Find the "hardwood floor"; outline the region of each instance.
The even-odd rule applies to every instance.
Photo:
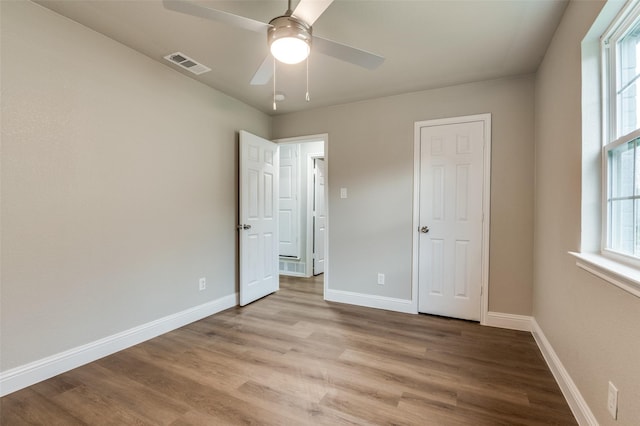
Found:
[[[231,309],[9,395],[1,399],[0,425],[233,425],[240,424],[285,425],[325,424],[378,425],[570,425],[576,423],[530,333],[483,327],[475,323],[423,315],[411,315],[323,302],[321,279],[281,278],[281,291],[247,306]]]

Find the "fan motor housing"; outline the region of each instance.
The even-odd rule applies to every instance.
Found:
[[[312,31],[312,27],[293,16],[285,16],[287,15],[274,18],[268,23],[273,26],[268,31],[268,43],[269,47],[275,40],[282,38],[289,37],[297,38],[305,42],[311,47]]]

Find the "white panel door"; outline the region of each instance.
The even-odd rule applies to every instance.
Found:
[[[483,228],[484,124],[483,120],[461,123],[420,127],[419,220],[420,224],[419,233],[418,308],[420,312],[472,320],[480,320],[481,305]]]
[[[324,273],[325,259],[326,218],[325,195],[325,161],[322,159],[315,159],[314,188],[314,237],[313,248],[314,252],[313,275],[318,275]]]
[[[278,263],[278,194],[279,190],[278,177],[278,145],[242,130],[240,134],[239,197],[239,213],[240,283],[239,290],[241,307],[278,290],[279,286]]]
[[[280,189],[279,194],[279,255],[299,259],[300,257],[300,235],[299,190],[300,186],[299,181],[299,152],[300,146],[297,144],[283,144],[279,146],[280,153],[279,180]]]

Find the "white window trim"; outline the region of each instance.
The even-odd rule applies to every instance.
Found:
[[[601,200],[601,216],[602,220],[601,243],[601,255],[610,258],[614,261],[619,261],[630,264],[630,266],[640,269],[640,260],[639,258],[618,252],[608,247],[608,233],[609,229],[608,206],[609,165],[609,152],[624,144],[634,141],[640,137],[640,129],[638,129],[624,136],[603,146],[602,151],[602,170],[601,179],[602,183]]]
[[[584,253],[568,252],[572,255],[577,258],[576,265],[580,268],[608,282],[637,297],[640,297],[640,270],[634,267],[626,265],[603,255],[592,253]]]
[[[606,245],[605,235],[606,219],[606,182],[604,173],[607,173],[605,151],[603,142],[612,140],[608,122],[617,123],[616,117],[611,117],[612,113],[605,102],[611,92],[604,75],[611,72],[604,49],[603,41],[620,28],[621,19],[630,3],[625,0],[609,0],[604,6],[600,14],[582,42],[582,76],[583,82],[582,103],[583,173],[589,173],[586,180],[583,175],[582,198],[582,216],[581,248],[579,253],[568,251],[576,260],[576,266],[592,274],[605,282],[617,287],[634,296],[640,297],[640,267],[636,266],[626,257],[603,249]],[[640,0],[633,0],[634,7],[638,7]],[[600,182],[600,189],[596,190],[597,181]],[[597,180],[593,179],[595,174],[599,175]]]
[[[609,219],[608,214],[609,152],[621,145],[640,138],[640,128],[628,134],[618,137],[620,123],[618,117],[620,106],[618,105],[616,76],[617,66],[617,54],[615,45],[621,37],[631,26],[640,12],[640,0],[633,0],[623,7],[607,30],[603,34],[600,42],[602,67],[602,137],[604,142],[601,152],[601,234],[600,254],[584,254],[593,260],[595,256],[603,260],[598,263],[612,274],[614,280],[621,274],[627,277],[629,269],[635,270],[640,276],[640,259],[635,257],[620,253],[608,248]],[[612,102],[616,103],[615,108],[610,107]]]

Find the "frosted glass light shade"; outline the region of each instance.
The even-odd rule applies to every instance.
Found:
[[[272,41],[270,48],[272,55],[279,61],[288,64],[296,64],[307,58],[310,52],[310,47],[307,41],[294,37],[283,37]]]
[[[307,58],[310,52],[311,44],[312,40],[311,27],[302,21],[293,16],[286,15],[272,19],[269,24],[272,26],[268,29],[267,38],[271,53],[277,60],[286,64],[295,64],[300,62]]]

